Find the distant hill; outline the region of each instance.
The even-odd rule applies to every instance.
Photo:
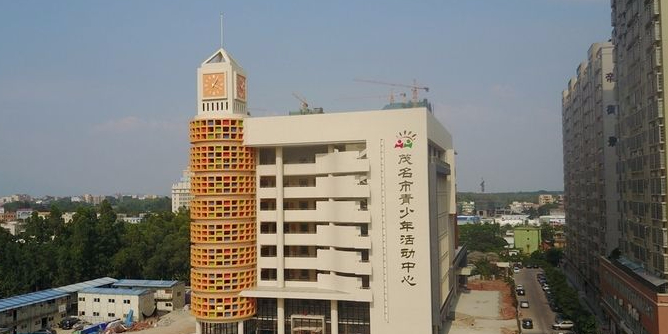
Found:
[[[478,202],[493,202],[505,206],[515,201],[522,202],[529,202],[538,203],[538,195],[545,194],[558,195],[563,194],[563,191],[552,191],[538,190],[540,191],[528,192],[517,192],[495,193],[485,193],[463,192],[458,192],[456,200],[457,202],[464,201],[471,202],[469,201]]]

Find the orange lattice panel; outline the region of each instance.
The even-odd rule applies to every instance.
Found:
[[[254,315],[256,306],[255,300],[250,298],[235,296],[214,297],[198,296],[193,295],[191,299],[191,305],[194,315],[198,318],[206,319],[231,320],[242,319]]]
[[[255,171],[255,165],[254,152],[252,148],[239,145],[215,145],[195,145],[191,146],[190,155],[190,166],[192,171]]]
[[[243,119],[200,119],[198,120],[194,120],[190,122],[190,141],[192,142],[218,140],[224,140],[243,141]]]
[[[196,175],[191,178],[191,195],[216,195],[239,194],[255,194],[255,175],[208,175],[202,176]]]
[[[197,221],[192,223],[191,222],[190,231],[191,242],[196,243],[218,243],[241,242],[256,242],[256,225],[255,221],[229,221],[199,222]]]
[[[205,244],[196,244],[191,246],[191,266],[198,268],[223,268],[242,267],[256,264],[257,254],[255,245],[223,245],[209,246]]]
[[[201,292],[235,292],[254,287],[256,282],[256,269],[254,268],[235,271],[227,271],[223,272],[219,271],[214,272],[208,271],[202,271],[196,268],[191,269],[191,286],[194,291]]]
[[[191,218],[196,220],[199,219],[246,219],[255,217],[256,205],[256,200],[252,197],[249,196],[248,199],[200,199],[197,195],[191,202]]]

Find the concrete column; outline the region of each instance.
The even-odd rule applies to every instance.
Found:
[[[277,334],[285,334],[285,314],[284,299],[282,298],[278,298],[277,301]]]
[[[244,332],[244,321],[239,321],[238,324],[238,334],[243,334]]]
[[[276,158],[276,239],[277,281],[277,287],[281,288],[285,287],[284,268],[284,200],[283,173],[283,156],[282,147],[277,147],[275,152]]]
[[[200,334],[202,333],[202,329],[201,322],[198,320],[196,320],[195,325],[195,330],[196,328],[195,334]]]
[[[337,334],[339,333],[338,324],[338,301],[336,300],[332,300],[330,301],[331,307],[331,316],[330,314],[331,322],[331,334]]]

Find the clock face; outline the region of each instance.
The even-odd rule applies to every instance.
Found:
[[[226,93],[225,84],[225,73],[212,73],[210,74],[204,74],[202,79],[203,91],[203,98],[216,98],[225,97]]]
[[[246,99],[246,79],[243,75],[237,74],[236,77],[236,98],[240,100],[245,101]]]

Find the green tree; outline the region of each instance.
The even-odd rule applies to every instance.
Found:
[[[459,226],[460,234],[460,241],[466,245],[470,251],[492,252],[496,252],[498,253],[506,247],[508,243],[501,236],[499,224],[483,223],[485,224],[471,224]]]

